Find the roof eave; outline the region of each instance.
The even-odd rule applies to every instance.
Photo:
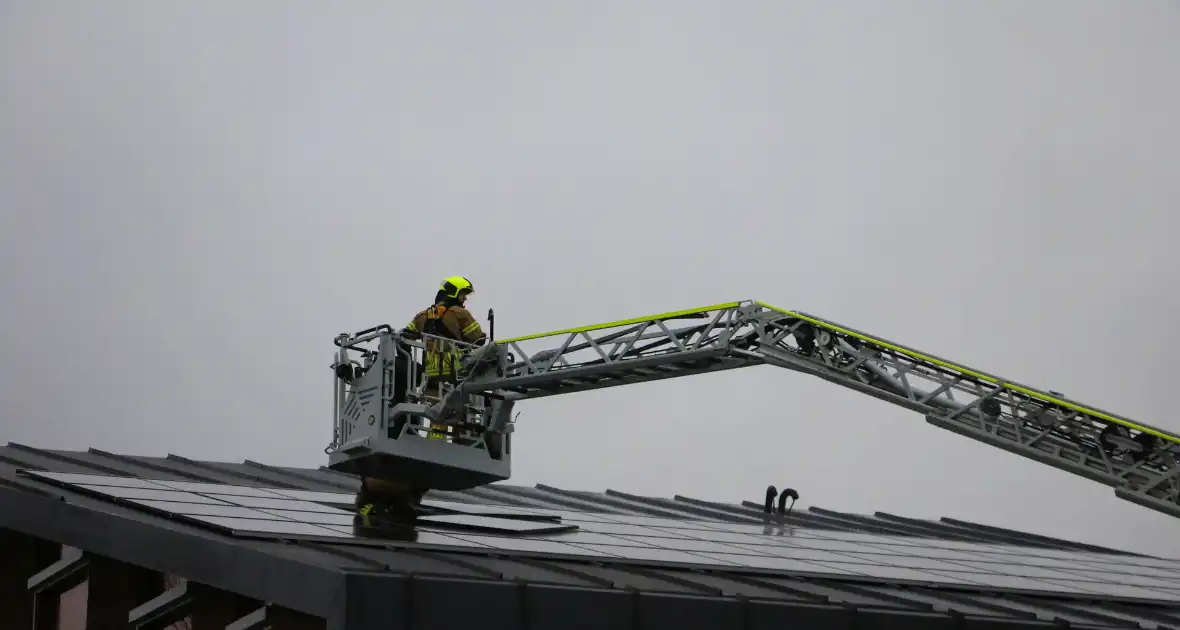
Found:
[[[31,536],[86,550],[92,553],[153,570],[184,575],[188,579],[321,618],[330,618],[343,595],[346,572],[303,562],[252,548],[233,540],[191,532],[156,522],[149,523],[12,488],[0,487],[0,526]]]

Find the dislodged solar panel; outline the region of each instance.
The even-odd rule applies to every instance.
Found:
[[[444,510],[464,514],[469,514],[518,520],[536,520],[559,522],[561,517],[553,513],[512,506],[486,505],[431,499],[425,499],[422,504],[437,510]]]
[[[645,562],[749,572],[779,571],[853,579],[919,583],[953,587],[1180,601],[1180,567],[1173,561],[1154,558],[824,530],[815,530],[723,522],[497,506],[477,506],[459,502],[426,501],[444,514],[420,517],[413,542],[445,548],[554,555],[621,562]],[[364,543],[352,529],[352,512],[339,506],[350,503],[353,495],[87,475],[25,472],[32,476],[237,532],[283,536],[327,537],[340,542]]]
[[[574,525],[555,523],[549,523],[541,521],[517,520],[491,517],[483,515],[461,514],[441,514],[418,517],[417,521],[418,525],[437,525],[486,532],[502,532],[506,531],[518,533],[543,534],[562,532],[571,532],[577,530],[578,526]]]

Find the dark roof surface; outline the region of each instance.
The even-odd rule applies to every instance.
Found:
[[[156,528],[230,540],[244,550],[325,567],[594,588],[692,595],[714,595],[886,609],[901,609],[1060,622],[1097,627],[1180,628],[1180,563],[947,518],[936,521],[909,518],[878,512],[872,515],[842,513],[813,507],[791,514],[786,523],[765,521],[758,489],[751,489],[751,500],[727,505],[679,496],[664,498],[638,496],[618,491],[593,492],[499,484],[462,492],[433,492],[427,501],[457,511],[498,510],[556,515],[581,531],[555,534],[496,533],[421,526],[418,542],[357,540],[337,524],[346,515],[324,507],[321,495],[303,495],[310,501],[320,501],[322,536],[311,537],[292,531],[237,536],[18,472],[24,470],[274,489],[294,497],[300,492],[336,493],[344,500],[359,485],[356,478],[326,469],[279,467],[251,461],[236,463],[201,461],[178,456],[146,457],[109,453],[93,449],[84,452],[48,450],[11,443],[0,448],[0,485],[62,498],[65,502],[134,522],[141,537]],[[34,518],[0,514],[0,526],[6,518]],[[193,492],[212,492],[194,485]]]

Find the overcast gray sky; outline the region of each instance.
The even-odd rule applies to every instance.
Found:
[[[383,322],[401,325],[429,302],[441,277],[465,273],[477,284],[474,313],[495,307],[500,337],[750,297],[802,310],[1172,430],[1180,427],[1168,404],[1178,373],[1176,209],[1180,193],[1180,4],[1157,0],[612,2],[134,2],[8,2],[0,9],[0,439],[48,447],[318,466],[330,434],[332,336]],[[919,415],[794,373],[767,367],[523,403],[516,441],[514,482],[730,500],[758,499],[767,483],[798,488],[802,505],[923,517],[951,516],[1180,557],[1180,521],[1118,500],[1111,489],[928,426]]]

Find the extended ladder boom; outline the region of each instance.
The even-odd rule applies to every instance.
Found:
[[[809,374],[924,414],[931,424],[1113,487],[1119,497],[1180,518],[1180,437],[1086,405],[924,353],[803,313],[776,308],[760,302],[742,301],[498,341],[481,360],[495,368],[475,370],[460,386],[463,395],[488,394],[507,402],[764,364]]]

